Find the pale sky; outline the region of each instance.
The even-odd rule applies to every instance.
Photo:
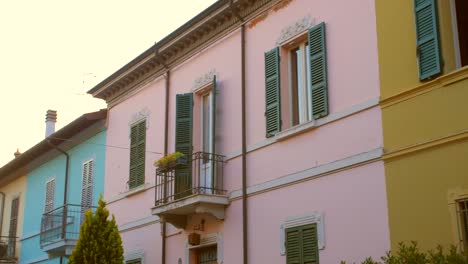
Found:
[[[148,48],[212,4],[216,0],[135,0],[131,1],[115,0],[81,0],[77,1],[63,0],[0,0],[0,110],[2,126],[0,134],[0,167],[14,158],[13,154],[18,147],[22,153],[45,138],[45,114],[48,109],[58,110],[57,130],[85,113],[95,111],[106,107],[105,102],[85,94],[88,90],[123,66]]]

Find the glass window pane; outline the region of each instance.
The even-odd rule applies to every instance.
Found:
[[[203,132],[202,138],[203,142],[202,143],[202,151],[205,152],[210,152],[210,99],[209,101],[210,97],[209,95],[205,95],[202,99],[202,105],[203,103],[202,112],[203,110],[202,119],[202,127],[203,125],[202,134]]]
[[[301,123],[305,121],[304,110],[304,96],[303,92],[304,90],[303,71],[304,73],[303,64],[303,51],[302,49],[298,49],[295,53],[296,59],[296,69],[297,69],[296,73],[297,90],[298,106],[298,110],[299,122]]]
[[[307,111],[308,115],[307,120],[311,120],[312,118],[312,103],[311,84],[311,76],[310,55],[309,44],[306,44],[305,49],[306,57],[305,55],[306,65],[306,86],[307,106]]]

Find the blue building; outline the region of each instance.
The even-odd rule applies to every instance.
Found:
[[[83,115],[58,131],[54,133],[55,112],[49,110],[46,120],[46,138],[42,141],[18,157],[23,168],[27,169],[26,197],[24,215],[24,222],[21,240],[21,251],[19,263],[66,263],[76,243],[79,233],[79,229],[86,210],[96,207],[100,194],[104,192],[105,146],[106,139],[105,124],[107,113],[106,109]]]

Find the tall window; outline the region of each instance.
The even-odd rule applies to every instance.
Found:
[[[137,187],[144,184],[145,180],[145,152],[146,130],[146,121],[141,121],[131,127],[131,143],[130,154],[130,173],[128,185],[130,189]]]
[[[201,117],[202,123],[201,121],[202,131],[202,151],[208,153],[212,152],[211,145],[212,139],[211,118],[211,92],[207,93],[202,96],[202,110]]]
[[[464,0],[455,0],[456,18],[456,24],[458,39],[458,49],[460,53],[460,63],[462,67],[468,65],[468,16],[466,15],[468,11],[468,1]]]
[[[459,231],[459,236],[462,247],[464,250],[464,252],[468,252],[468,199],[458,201],[458,211]]]
[[[54,205],[55,187],[55,179],[52,179],[46,183],[46,190],[45,205],[44,212],[47,213],[53,210],[54,209]]]
[[[295,125],[306,122],[312,119],[312,104],[310,72],[310,59],[309,61],[310,53],[308,43],[301,43],[301,44],[290,50],[291,85],[292,95],[292,124]]]
[[[8,256],[15,256],[15,251],[17,231],[18,216],[19,208],[19,197],[18,197],[14,199],[13,198],[11,205],[11,212],[10,219],[9,234],[8,247],[7,251]]]

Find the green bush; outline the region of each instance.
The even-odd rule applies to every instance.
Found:
[[[368,258],[363,261],[362,264],[468,264],[468,257],[465,255],[459,252],[455,246],[450,246],[448,250],[444,250],[443,246],[437,246],[435,250],[430,250],[426,252],[420,251],[417,245],[417,242],[413,241],[409,243],[400,242],[398,249],[395,253],[387,252],[386,256],[381,257],[382,262],[375,261],[371,258]],[[341,264],[346,264],[346,262],[342,260]]]
[[[101,195],[98,203],[99,205],[95,213],[92,213],[91,210],[87,210],[85,214],[85,219],[80,228],[80,235],[77,244],[70,257],[68,264],[122,264],[124,260],[122,242],[115,220],[114,216],[109,220],[109,211],[105,208],[106,204],[103,200]]]

